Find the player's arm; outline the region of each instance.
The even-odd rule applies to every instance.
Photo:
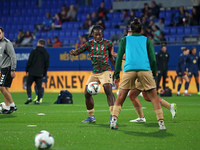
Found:
[[[152,43],[148,38],[147,41],[147,50],[150,63],[150,66],[154,77],[156,77],[157,67],[156,59],[154,47]]]
[[[115,66],[115,71],[114,78],[117,79],[119,78],[120,68],[121,70],[122,59],[125,52],[126,41],[126,37],[124,37],[120,42],[117,55]]]
[[[16,75],[15,74],[17,61],[15,51],[13,46],[11,42],[10,41],[6,43],[6,53],[10,56],[11,60],[11,76],[13,79]]]
[[[49,67],[49,54],[47,52],[45,55],[45,61],[44,72],[43,76],[45,77],[47,75],[47,71]]]
[[[109,44],[109,59],[114,68],[115,68],[115,60],[113,56],[112,57],[113,46],[111,42]]]
[[[117,53],[113,51],[115,50],[114,49],[113,47],[111,52],[112,56],[116,58],[117,57]],[[124,54],[122,59],[125,60],[125,54]]]
[[[73,48],[70,52],[71,55],[76,56],[84,52],[89,49],[89,42],[86,42],[86,43],[82,45],[79,49],[73,50]]]
[[[29,69],[32,63],[32,62],[34,55],[34,50],[32,50],[29,56],[26,66],[25,71],[26,69],[26,75],[29,71]]]

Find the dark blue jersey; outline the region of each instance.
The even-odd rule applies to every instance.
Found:
[[[194,71],[198,71],[200,64],[200,59],[198,55],[195,55],[189,54],[187,58],[188,68],[188,70]]]
[[[177,69],[176,67],[177,74],[179,72],[184,73],[186,71],[187,65],[187,59],[188,55],[185,55],[181,54],[178,59]]]

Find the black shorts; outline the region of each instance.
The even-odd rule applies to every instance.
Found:
[[[11,67],[9,66],[10,67],[2,68],[1,69],[1,73],[0,86],[5,87],[10,87],[13,79],[11,76]]]

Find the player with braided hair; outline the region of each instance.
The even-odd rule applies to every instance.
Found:
[[[97,25],[93,27],[89,36],[93,36],[95,38],[94,39],[87,42],[78,49],[70,51],[70,54],[75,56],[80,54],[86,51],[88,51],[91,58],[92,65],[93,67],[93,71],[90,76],[86,84],[85,91],[84,96],[85,94],[85,100],[87,109],[88,117],[86,120],[82,121],[82,123],[96,122],[96,120],[94,116],[94,101],[92,97],[87,91],[88,84],[95,81],[102,84],[104,90],[107,97],[107,101],[110,108],[110,112],[112,112],[114,103],[115,99],[114,95],[112,92],[112,80],[111,67],[109,63],[109,59],[113,66],[115,66],[115,60],[113,56],[111,55],[112,45],[111,41],[108,40],[103,38],[103,29],[101,26]],[[109,121],[110,122],[112,117],[112,113]]]

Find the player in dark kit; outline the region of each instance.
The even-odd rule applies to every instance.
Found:
[[[196,48],[194,47],[190,50],[190,54],[187,58],[188,66],[188,75],[190,82],[192,77],[194,74],[197,90],[197,94],[200,95],[199,88],[199,76],[198,72],[200,65],[200,59],[198,55],[196,55]]]
[[[181,87],[183,79],[186,81],[185,84],[185,89],[184,96],[190,96],[192,95],[188,93],[189,79],[186,72],[187,72],[187,58],[189,53],[189,49],[188,49],[185,47],[181,47],[181,49],[183,52],[184,53],[180,55],[178,59],[178,62],[176,70],[178,78],[179,83],[177,89],[177,96],[180,96],[181,95],[180,92]]]
[[[91,56],[91,60],[93,68],[93,71],[90,76],[86,84],[85,91],[85,95],[87,111],[89,116],[86,120],[82,121],[82,123],[95,122],[96,122],[96,120],[94,116],[94,102],[92,97],[87,91],[87,87],[89,83],[95,81],[102,84],[104,88],[105,93],[107,96],[107,101],[110,108],[111,116],[110,120],[108,121],[110,122],[112,117],[112,113],[113,107],[115,100],[114,94],[112,92],[112,80],[111,67],[109,63],[109,59],[114,67],[115,65],[115,60],[113,56],[111,55],[112,45],[111,41],[102,38],[103,34],[103,29],[101,26],[97,25],[95,26],[94,26],[91,32],[91,34],[94,38],[94,39],[87,42],[78,49],[70,51],[70,54],[75,56],[80,54],[86,51],[89,51],[89,55]]]

